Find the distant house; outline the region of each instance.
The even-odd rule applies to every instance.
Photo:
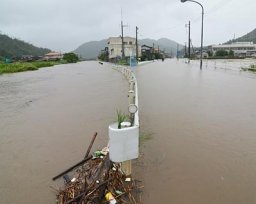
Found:
[[[33,61],[34,60],[34,56],[32,55],[22,55],[20,59],[23,61]]]
[[[231,50],[234,52],[234,56],[239,57],[251,57],[256,56],[256,44],[253,44],[253,42],[236,42],[234,43],[228,44],[216,45],[212,45],[212,52],[215,54],[216,51],[220,50],[224,50],[228,52]]]
[[[141,47],[141,61],[151,60],[158,59],[162,59],[166,57],[165,51],[160,50],[160,46],[159,45],[156,49],[154,46],[154,42],[153,44],[153,47],[143,44]]]
[[[144,45],[141,46],[141,52],[145,53],[146,52],[153,53],[153,47],[149,46],[144,44]]]
[[[147,60],[151,60],[153,58],[154,48],[147,45],[142,45],[141,48],[141,55],[142,61]]]
[[[120,37],[110,37],[108,40],[108,45],[109,59],[110,61],[114,61],[115,59],[123,57],[122,56],[122,38]],[[123,38],[124,44],[124,56],[127,58],[131,56],[132,55],[136,55],[136,39],[131,37],[125,37]],[[140,57],[140,47],[138,47],[139,55]]]
[[[19,57],[16,59],[26,62],[35,61],[40,59],[43,58],[39,56],[27,55],[23,55]]]
[[[57,52],[52,52],[45,54],[44,59],[44,60],[51,61],[59,60],[63,58],[63,55],[61,53]]]
[[[209,56],[208,52],[204,50],[202,52],[202,58],[208,58]],[[195,51],[195,56],[196,58],[200,58],[201,56],[201,55],[200,51]]]

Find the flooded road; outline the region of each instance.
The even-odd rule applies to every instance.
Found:
[[[33,203],[43,204],[48,203],[55,203],[55,192],[51,190],[50,186],[56,186],[56,182],[52,182],[51,178],[82,159],[88,146],[94,132],[98,131],[98,136],[95,142],[93,149],[101,148],[107,144],[108,132],[108,125],[116,120],[116,109],[127,110],[127,82],[121,74],[111,69],[110,65],[101,65],[96,62],[82,62],[74,65],[62,65],[52,68],[44,68],[34,72],[27,72],[5,75],[0,75],[0,172],[0,195],[1,199],[0,203],[9,204],[18,203],[22,204]]]
[[[139,94],[141,133],[145,141],[141,145],[141,157],[134,167],[135,177],[141,179],[144,187],[143,203],[150,204],[161,203],[188,204],[227,204],[256,203],[255,191],[256,187],[256,80],[255,75],[242,74],[205,68],[201,72],[195,63],[186,64],[181,60],[167,60],[163,62],[154,62],[139,67],[136,72],[139,87]],[[115,120],[116,109],[127,110],[127,82],[121,74],[111,69],[110,65],[100,65],[96,62],[83,62],[72,65],[63,65],[53,68],[46,68],[33,72],[27,72],[0,76],[0,191],[1,203],[40,203],[55,203],[55,195],[49,186],[57,184],[50,179],[63,170],[80,160],[84,154],[94,131],[99,131],[93,150],[100,148],[107,144],[108,125]]]
[[[142,179],[144,188],[143,203],[149,204],[162,203],[185,204],[239,204],[244,203],[249,204],[256,203],[256,112],[256,82],[255,75],[250,76],[219,71],[212,69],[204,69],[200,71],[198,66],[185,64],[182,60],[167,60],[163,62],[155,62],[140,67],[137,71],[139,94],[141,133],[151,138],[142,145],[142,159],[136,163],[135,171]]]

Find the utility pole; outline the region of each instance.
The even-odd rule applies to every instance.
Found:
[[[184,55],[186,58],[187,54],[187,50],[186,41],[185,44],[185,48]]]
[[[136,25],[136,59],[138,63],[138,56],[139,58],[138,53],[138,28]]]
[[[188,41],[188,58],[189,60],[191,56],[190,55],[190,48],[191,44],[190,33],[190,20],[189,23],[189,28]]]
[[[178,60],[179,58],[179,44],[177,42],[177,51],[176,56]]]
[[[126,58],[125,57],[124,41],[123,30],[124,27],[127,27],[127,25],[123,25],[123,21],[121,19],[121,34],[122,48],[122,59]]]
[[[121,41],[122,45],[122,59],[126,58],[125,57],[124,40],[123,31],[123,27],[127,27],[127,25],[123,25],[123,18],[122,7],[121,9],[121,39],[122,43]]]
[[[124,49],[124,42],[123,33],[123,29],[124,25],[123,27],[123,22],[121,19],[121,34],[122,48],[122,58],[123,60],[125,56]]]
[[[155,56],[155,44],[153,42],[153,52],[152,57],[154,62]]]

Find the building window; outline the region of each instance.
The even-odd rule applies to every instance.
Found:
[[[124,42],[124,45],[127,45],[127,42]]]
[[[132,45],[132,41],[129,41],[129,45]]]

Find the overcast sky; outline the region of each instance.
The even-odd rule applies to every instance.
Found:
[[[139,26],[139,38],[149,38],[158,39],[164,37],[171,39],[183,44],[187,41],[187,33],[185,25],[190,19],[191,23],[191,35],[193,46],[200,46],[201,14],[201,7],[193,2],[180,3],[180,0],[69,0],[1,0],[0,9],[0,29],[1,33],[17,38],[41,47],[46,47],[56,51],[72,51],[80,45],[88,41],[105,39],[111,36],[119,36],[121,32],[120,26],[121,12],[122,7],[123,19],[124,24],[129,26],[124,28],[124,34],[128,36],[135,36],[135,26]],[[256,14],[255,10],[256,6],[256,0],[199,0],[203,5],[205,10],[204,31],[204,45],[215,44],[222,43],[235,37],[239,37],[256,28]]]

